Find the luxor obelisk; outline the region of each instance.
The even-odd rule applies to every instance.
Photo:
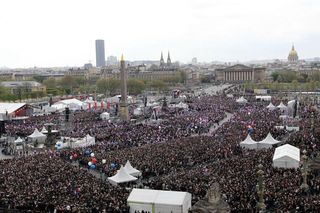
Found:
[[[121,93],[120,110],[120,116],[121,120],[126,121],[130,120],[129,119],[128,107],[127,98],[127,72],[123,55],[121,56],[120,67],[120,71],[121,77],[120,75]]]

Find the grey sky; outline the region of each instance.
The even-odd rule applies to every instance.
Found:
[[[105,39],[106,56],[111,55],[119,56],[123,53],[126,59],[133,60],[145,59],[159,60],[161,50],[166,55],[169,49],[173,60],[188,62],[193,57],[198,57],[198,61],[211,61],[215,60],[226,61],[285,58],[294,42],[300,58],[319,57],[320,43],[319,44],[320,30],[318,22],[320,18],[320,1],[316,0],[151,0],[0,0],[0,25],[1,29],[0,50],[0,66],[17,67],[46,66],[80,66],[91,60],[95,63],[94,39]]]

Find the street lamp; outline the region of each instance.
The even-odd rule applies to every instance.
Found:
[[[258,166],[259,169],[257,173],[258,177],[258,183],[256,187],[257,187],[257,192],[259,199],[258,204],[257,202],[257,207],[260,213],[261,212],[265,212],[266,206],[264,202],[264,198],[263,197],[265,189],[265,184],[263,180],[263,175],[264,173],[262,169],[263,167],[260,163]]]
[[[307,183],[307,173],[308,175],[307,166],[307,162],[308,158],[306,154],[307,154],[307,151],[305,150],[303,150],[303,154],[302,159],[303,163],[302,172],[303,182],[300,187],[304,192],[307,192],[309,188],[308,184]]]
[[[102,166],[100,174],[101,176],[101,182],[103,183],[105,179],[104,166],[106,163],[106,159],[102,159]]]

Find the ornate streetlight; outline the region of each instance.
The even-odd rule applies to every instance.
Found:
[[[265,184],[263,179],[263,175],[264,173],[262,169],[263,167],[260,163],[258,166],[259,169],[257,173],[258,177],[258,183],[256,187],[257,187],[257,192],[259,199],[258,203],[257,204],[257,208],[259,211],[260,212],[265,212],[266,206],[264,202],[264,197],[263,199],[265,188]]]

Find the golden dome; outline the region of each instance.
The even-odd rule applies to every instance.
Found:
[[[289,52],[288,59],[289,62],[294,62],[298,61],[298,56],[297,52],[294,47],[294,46],[293,44],[291,51]]]

